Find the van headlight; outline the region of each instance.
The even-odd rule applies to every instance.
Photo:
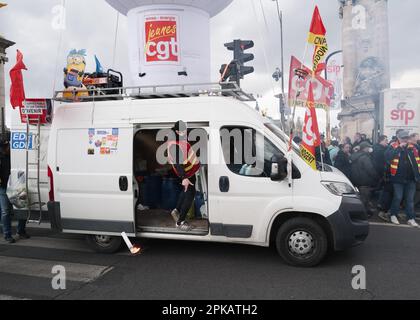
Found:
[[[356,191],[353,186],[352,186],[347,183],[341,182],[333,182],[323,181],[325,182],[321,182],[331,193],[338,196],[349,195],[355,195]]]

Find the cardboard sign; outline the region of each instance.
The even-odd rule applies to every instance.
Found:
[[[33,124],[38,123],[38,119],[41,124],[51,123],[52,105],[50,99],[26,99],[24,102],[24,107],[20,108],[21,122],[26,124],[29,118],[29,123]]]
[[[179,64],[180,60],[179,54],[178,31],[178,20],[177,16],[169,16],[147,16],[145,19],[145,59],[147,64],[168,63]]]

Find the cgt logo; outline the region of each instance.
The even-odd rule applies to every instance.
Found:
[[[397,109],[392,110],[391,113],[391,119],[394,121],[400,121],[404,122],[405,125],[408,125],[410,121],[412,121],[415,117],[415,111],[410,109],[406,109],[407,105],[407,103],[406,102],[402,102],[398,104]]]
[[[177,17],[172,16],[170,17],[150,17],[146,18],[145,26],[146,42],[145,47],[146,63],[161,62],[179,63],[179,49],[177,29]]]

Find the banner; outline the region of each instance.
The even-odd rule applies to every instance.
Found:
[[[328,46],[326,38],[326,29],[324,25],[317,6],[316,5],[313,15],[308,38],[308,43],[313,44],[315,47],[313,58],[312,74],[314,75],[318,70],[319,65],[324,61],[327,55],[328,51]]]
[[[344,98],[343,89],[343,73],[344,69],[342,57],[342,53],[336,54],[333,58],[329,60],[326,68],[328,81],[332,84],[334,88],[334,92],[331,101],[331,109],[337,110],[341,108],[341,102]]]
[[[288,103],[291,108],[294,106],[299,107],[305,107],[308,99],[310,83],[312,85],[315,108],[322,108],[326,109],[330,107],[331,101],[334,94],[334,88],[332,84],[317,74],[314,78],[308,77],[301,79],[295,74],[295,69],[303,69],[311,75],[311,70],[300,62],[296,57],[292,56],[291,60],[290,69],[289,82]],[[294,101],[296,97],[296,102]]]
[[[383,92],[381,115],[383,121],[382,132],[389,137],[395,136],[397,130],[404,129],[412,133],[420,133],[420,88],[415,88],[413,89],[390,89]]]
[[[145,60],[146,64],[166,63],[175,64],[180,64],[180,57],[178,29],[178,17],[172,15],[158,16],[155,15],[151,16],[145,16]]]
[[[303,128],[302,141],[300,148],[301,156],[304,161],[315,170],[317,170],[316,161],[316,152],[315,148],[320,146],[320,137],[317,118],[312,87],[311,83],[309,86],[309,92],[308,96],[307,107],[305,115],[305,119]]]

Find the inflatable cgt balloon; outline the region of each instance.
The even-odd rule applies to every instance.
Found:
[[[79,50],[73,49],[69,54],[67,58],[67,66],[64,70],[64,87],[66,88],[64,96],[69,98],[73,97],[88,96],[87,88],[83,85],[83,78],[85,73],[86,63],[85,57],[86,55],[86,50]]]

